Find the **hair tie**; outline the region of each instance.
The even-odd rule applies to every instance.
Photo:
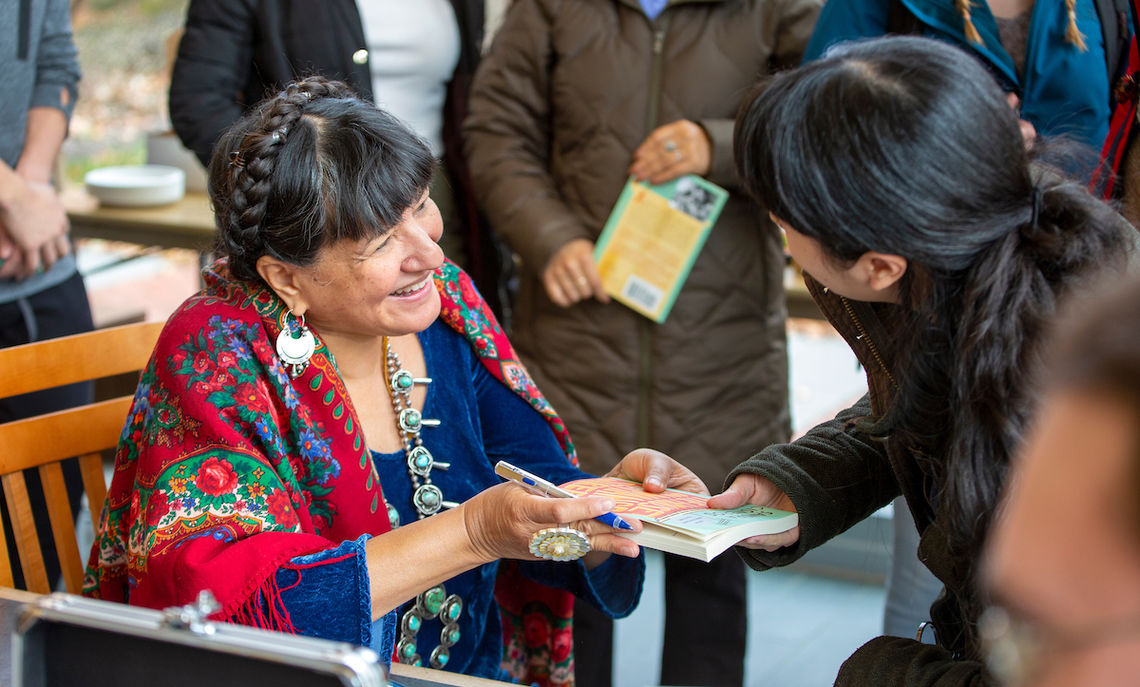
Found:
[[[1034,229],[1038,229],[1038,224],[1040,213],[1040,209],[1043,192],[1039,186],[1034,186],[1032,197],[1032,210],[1030,226]]]
[[[228,157],[230,166],[242,169],[245,167],[245,161],[240,151],[231,151]]]

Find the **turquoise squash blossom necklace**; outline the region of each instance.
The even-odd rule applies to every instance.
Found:
[[[431,384],[431,378],[417,378],[404,369],[397,354],[391,348],[388,338],[384,336],[383,341],[386,362],[388,387],[413,489],[412,502],[420,520],[433,515],[442,509],[454,507],[458,504],[444,500],[442,492],[431,480],[432,468],[447,470],[451,464],[436,461],[423,443],[420,431],[425,427],[439,427],[440,420],[424,418],[412,405],[411,392],[416,384]],[[420,593],[404,613],[400,622],[400,637],[396,649],[396,659],[401,663],[420,666],[424,663],[417,649],[417,636],[425,621],[438,618],[442,625],[439,644],[429,654],[429,666],[436,669],[444,669],[450,658],[450,649],[461,637],[458,621],[462,613],[463,601],[458,594],[447,594],[444,585],[440,584]],[[384,499],[393,529],[400,525],[399,513],[394,506]]]

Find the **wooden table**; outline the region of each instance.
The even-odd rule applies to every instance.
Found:
[[[207,252],[212,249],[215,235],[214,221],[207,195],[199,193],[187,193],[182,200],[163,206],[133,208],[101,206],[95,198],[81,190],[67,190],[61,196],[71,224],[71,235],[81,238],[96,238],[166,248],[181,248]]]

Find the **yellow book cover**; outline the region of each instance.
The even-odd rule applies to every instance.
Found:
[[[687,175],[661,185],[649,185],[629,179],[595,245],[594,257],[607,294],[657,323],[664,322],[728,197],[726,190],[698,176]]]

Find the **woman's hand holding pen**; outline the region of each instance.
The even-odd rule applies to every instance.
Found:
[[[538,495],[514,483],[504,483],[485,490],[460,506],[464,514],[464,521],[471,544],[482,560],[490,561],[500,558],[535,560],[528,547],[533,535],[541,529],[568,525],[585,533],[590,543],[591,551],[584,559],[588,567],[601,563],[611,552],[634,558],[639,554],[638,544],[616,534],[617,530],[592,519],[611,510],[616,503],[607,497],[553,498]],[[640,523],[630,523],[636,530],[640,530]]]
[[[796,508],[789,497],[771,481],[759,475],[748,473],[739,474],[726,491],[709,499],[708,504],[709,508],[728,509],[735,508],[748,504],[768,507],[796,513]],[[791,529],[780,533],[765,535],[759,535],[742,541],[737,544],[746,548],[759,549],[770,552],[796,543],[800,535],[800,528],[798,524]]]

